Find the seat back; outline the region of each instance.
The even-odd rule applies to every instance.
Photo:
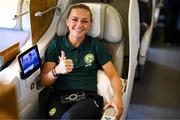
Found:
[[[147,58],[147,53],[150,46],[152,36],[153,32],[153,28],[155,23],[155,14],[156,4],[156,0],[150,0],[148,1],[152,3],[150,3],[151,5],[151,14],[150,18],[151,16],[150,24],[147,29],[143,35],[141,39],[139,54],[139,65],[142,66],[144,65]]]
[[[124,54],[123,56],[123,29],[124,23],[118,11],[113,7],[107,4],[97,3],[82,3],[90,7],[93,16],[93,20],[92,25],[87,34],[93,37],[100,39],[101,41],[108,50],[109,52],[112,56],[113,62],[120,75],[122,71],[123,58]],[[58,25],[57,32],[58,35],[62,35],[66,33],[67,32],[67,28],[65,24],[65,20],[67,13],[65,13],[63,17],[60,20]]]

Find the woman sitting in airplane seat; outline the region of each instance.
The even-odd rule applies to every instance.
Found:
[[[110,106],[114,106],[116,113],[116,118],[120,120],[123,110],[123,106],[121,90],[122,92],[122,84],[119,76],[111,60],[111,56],[108,54],[106,49],[102,46],[98,40],[87,35],[86,34],[90,27],[92,22],[92,14],[89,7],[83,4],[76,4],[71,7],[67,16],[66,20],[66,24],[68,28],[66,35],[61,36],[55,35],[49,44],[45,54],[45,62],[42,70],[41,77],[41,81],[42,85],[47,86],[52,86],[53,91],[50,95],[46,104],[46,112],[48,118],[71,119],[98,119],[101,117],[103,108],[103,97],[97,94],[97,73],[98,69],[103,69],[111,81],[112,87],[114,91],[114,95],[112,99],[104,108],[104,109]]]

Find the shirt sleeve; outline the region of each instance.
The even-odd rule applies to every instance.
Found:
[[[57,37],[56,35],[50,42],[46,50],[45,55],[45,62],[56,62],[57,64],[58,61],[58,56],[57,51],[56,47],[57,49],[56,45]]]
[[[109,61],[112,60],[112,57],[107,50],[108,49],[104,47],[102,43],[99,42],[101,41],[97,39],[93,39],[95,44],[94,43],[94,47],[96,54],[96,58],[99,65],[102,66]]]

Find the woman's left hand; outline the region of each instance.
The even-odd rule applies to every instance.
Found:
[[[115,95],[111,101],[104,107],[104,110],[111,106],[114,107],[114,108],[116,112],[115,117],[116,115],[116,120],[119,120],[121,118],[123,111],[123,105],[122,96]]]

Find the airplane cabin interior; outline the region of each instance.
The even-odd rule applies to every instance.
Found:
[[[116,68],[123,86],[122,92],[124,109],[120,120],[131,119],[158,119],[167,118],[165,119],[179,118],[180,107],[174,108],[178,110],[172,113],[171,111],[169,116],[165,116],[160,112],[156,109],[160,115],[155,115],[153,107],[150,106],[146,109],[147,104],[152,102],[156,103],[156,98],[157,98],[161,104],[159,96],[162,96],[162,89],[157,92],[153,84],[156,84],[156,78],[162,79],[161,75],[166,74],[166,70],[158,71],[154,65],[157,60],[160,65],[165,65],[169,59],[172,70],[170,73],[175,69],[174,75],[168,79],[179,79],[180,77],[178,73],[180,72],[178,58],[180,58],[179,54],[167,52],[170,50],[179,51],[179,45],[180,17],[180,10],[176,9],[179,13],[177,16],[176,27],[176,32],[177,34],[174,43],[168,41],[164,42],[164,34],[161,32],[166,30],[164,24],[166,20],[165,16],[166,8],[166,0],[45,0],[41,1],[33,0],[7,0],[5,1],[0,1],[0,13],[1,17],[0,22],[0,119],[46,119],[44,111],[44,105],[51,90],[51,87],[45,87],[41,85],[40,78],[43,65],[45,61],[45,52],[50,42],[55,35],[61,36],[67,34],[66,18],[69,7],[73,4],[77,4],[81,3],[87,5],[90,9],[92,13],[93,19],[92,25],[87,33],[90,37],[98,38],[112,56],[112,61]],[[104,105],[113,97],[114,92],[107,76],[103,70],[98,70],[97,75],[97,84],[98,94],[103,96]],[[112,106],[112,108],[105,111],[101,119],[104,120],[114,120],[114,113],[111,117],[111,114],[115,112]],[[180,97],[177,95],[180,89],[176,88],[175,94],[173,94],[178,101]],[[158,92],[157,97],[145,97],[149,92],[152,92],[151,96]],[[163,81],[157,82],[160,88],[163,88]],[[173,105],[180,106],[177,101]],[[174,91],[168,90],[167,94]],[[152,74],[155,70],[156,74]],[[151,84],[151,80],[155,82]],[[144,107],[142,103],[148,103],[144,105]],[[148,109],[147,113],[144,112]],[[32,60],[32,62],[26,62]],[[179,83],[177,80],[175,83]],[[166,101],[166,97],[163,99]]]

